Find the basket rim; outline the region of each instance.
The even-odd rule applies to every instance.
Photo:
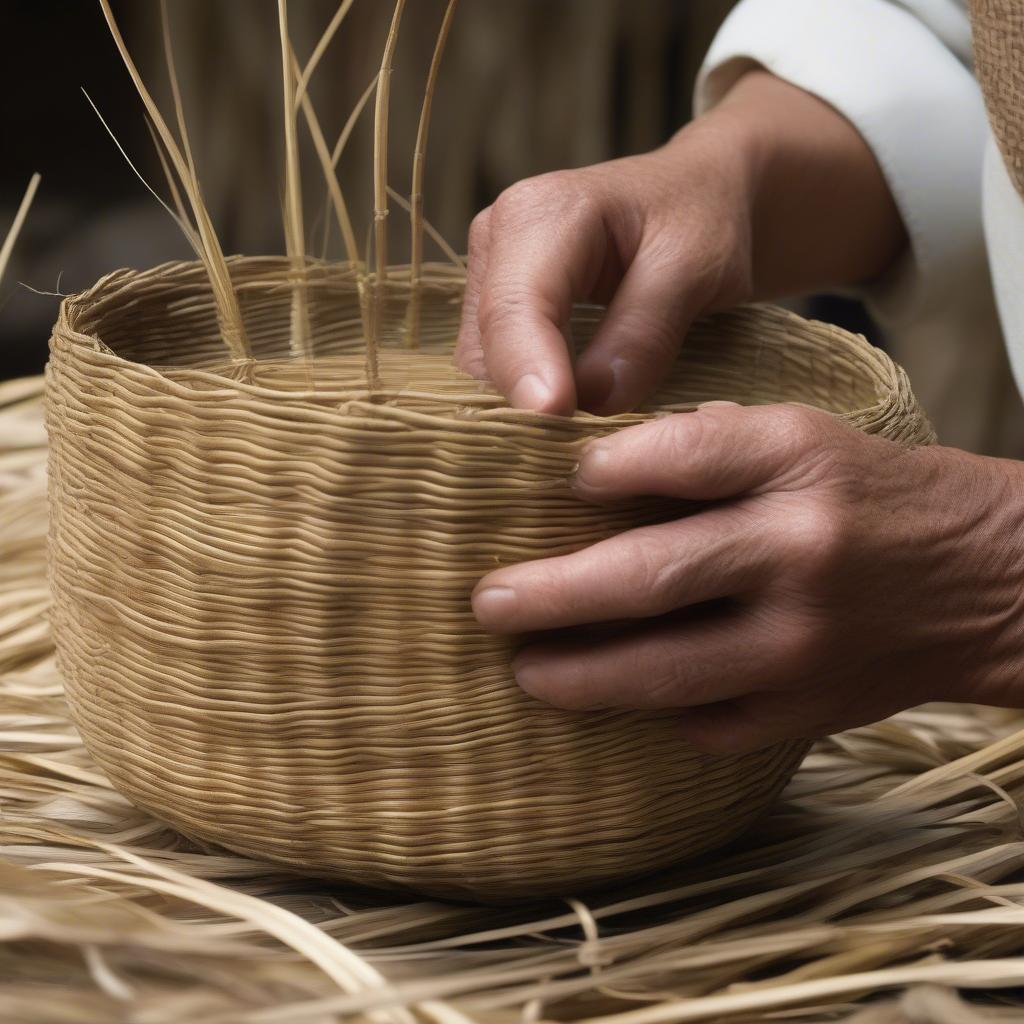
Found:
[[[514,409],[501,397],[470,378],[467,392],[439,394],[408,387],[378,389],[341,387],[322,380],[307,390],[276,388],[256,380],[255,368],[294,362],[294,357],[282,359],[250,358],[232,361],[225,350],[223,363],[202,367],[185,363],[156,365],[125,357],[104,343],[99,334],[79,329],[81,320],[97,316],[97,305],[157,286],[187,285],[201,291],[209,288],[205,266],[198,260],[175,260],[144,269],[122,268],[109,272],[86,289],[63,298],[52,335],[104,362],[158,385],[160,391],[185,399],[201,396],[219,401],[232,394],[252,400],[299,405],[314,403],[320,410],[332,402],[355,415],[396,414],[413,424],[426,426],[470,418],[516,428],[531,425],[541,428],[575,423],[592,429],[603,424],[616,428],[646,422],[666,413],[659,408],[602,416],[579,410],[568,416]],[[691,329],[698,332],[718,325],[763,319],[778,327],[792,326],[798,330],[801,342],[834,346],[836,355],[852,356],[877,396],[874,402],[838,411],[823,410],[840,418],[873,418],[900,403],[900,393],[909,388],[904,371],[883,351],[863,337],[832,324],[808,318],[772,303],[749,303],[700,318]],[[295,277],[287,256],[227,256],[229,268],[264,270],[264,275],[235,285],[244,290],[289,288]],[[373,285],[374,273],[363,273],[349,262],[308,258],[305,284],[351,284],[361,291]],[[448,293],[453,301],[460,300],[466,274],[449,263],[427,263],[420,283],[426,293]],[[409,264],[389,266],[388,286],[406,292],[411,286]],[[437,414],[400,408],[396,403],[411,397],[439,404]],[[597,304],[577,303],[576,312],[593,314],[605,309]],[[321,356],[310,359],[312,366],[337,357]],[[791,401],[784,403],[819,409],[814,403]]]

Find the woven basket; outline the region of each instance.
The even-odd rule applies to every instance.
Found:
[[[256,358],[232,363],[224,356],[206,272],[194,263],[112,274],[64,304],[53,335],[48,376],[53,626],[72,713],[92,754],[120,792],[187,835],[323,876],[441,896],[497,900],[575,891],[657,868],[723,843],[761,814],[788,780],[807,748],[796,741],[737,758],[703,756],[679,741],[672,714],[559,711],[527,697],[508,671],[512,642],[482,633],[470,612],[469,593],[482,574],[502,564],[572,551],[627,528],[679,515],[678,505],[650,499],[597,509],[575,499],[566,482],[582,445],[592,437],[702,400],[799,401],[833,411],[862,429],[910,444],[932,440],[902,371],[860,339],[772,308],[737,311],[697,325],[665,389],[639,414],[565,419],[515,411],[449,366],[463,287],[458,275],[433,267],[423,288],[420,350],[402,348],[409,276],[396,267],[381,319],[380,389],[366,391],[359,286],[346,266],[311,264],[306,277],[316,356],[311,362],[290,358],[288,264],[281,259],[235,259],[230,264]],[[582,308],[574,319],[574,340],[584,345],[600,313]]]

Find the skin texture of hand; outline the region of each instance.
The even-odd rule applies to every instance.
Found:
[[[635,495],[662,495],[704,503],[700,511],[673,522],[634,530],[566,556],[501,568],[483,579],[472,596],[476,617],[492,632],[518,634],[561,630],[522,648],[514,663],[517,680],[528,693],[560,707],[580,709],[615,707],[677,709],[680,736],[709,753],[737,753],[787,738],[818,736],[873,721],[929,699],[1020,705],[1024,648],[1024,467],[941,447],[910,449],[863,434],[824,413],[789,405],[745,408],[713,402],[694,413],[668,416],[591,443],[580,462],[573,486],[583,501],[611,502]],[[573,628],[615,622],[611,630]]]
[[[647,154],[582,169],[549,174],[515,184],[476,218],[470,232],[466,295],[455,361],[467,372],[491,379],[513,406],[567,415],[578,407],[605,415],[633,408],[655,390],[696,316],[740,303],[868,280],[883,272],[901,252],[907,239],[896,206],[873,155],[855,128],[827,104],[764,71],[746,73],[717,108],[678,133],[666,146]],[[608,312],[594,340],[573,365],[565,334],[573,304],[581,300],[607,304]]]

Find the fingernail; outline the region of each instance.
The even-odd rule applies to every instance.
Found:
[[[720,400],[713,400],[700,403],[697,407],[698,409],[720,407],[740,407],[740,403],[732,401]]]
[[[585,378],[586,384],[581,397],[583,407],[598,414],[623,411],[626,406],[625,397],[633,370],[630,361],[623,357],[618,357],[596,369],[588,371]]]
[[[584,450],[573,474],[573,483],[589,489],[600,488],[606,484],[612,462],[612,454],[607,446],[599,442],[591,444]]]
[[[542,411],[551,403],[552,391],[539,376],[532,374],[526,374],[519,379],[512,389],[509,398],[512,406],[516,408]]]
[[[502,621],[514,614],[517,609],[518,601],[516,593],[512,588],[504,586],[487,587],[473,595],[472,602],[474,613],[481,623],[488,626],[501,625]]]
[[[522,663],[517,661],[513,663],[513,671],[517,684],[525,691],[532,694],[534,690],[542,681],[542,671],[535,662],[528,662]]]
[[[631,363],[627,358],[620,357],[610,360],[609,368],[612,378],[612,387],[603,405],[615,412],[624,411],[631,406],[626,397],[631,383],[630,379],[633,375],[633,368]]]

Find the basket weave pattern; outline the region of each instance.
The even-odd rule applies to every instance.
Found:
[[[772,802],[806,751],[801,741],[738,757],[703,756],[680,742],[672,715],[618,712],[568,713],[535,702],[516,686],[507,666],[513,643],[480,632],[467,600],[479,577],[500,564],[565,553],[629,528],[680,514],[679,506],[651,499],[598,508],[576,500],[566,482],[583,444],[596,435],[704,400],[801,401],[830,410],[865,430],[909,444],[933,439],[901,370],[859,339],[777,310],[747,309],[699,324],[664,391],[636,415],[563,419],[516,411],[451,369],[448,349],[458,321],[462,281],[435,267],[424,286],[420,349],[401,347],[408,284],[398,269],[382,327],[381,388],[371,396],[365,385],[360,289],[345,266],[312,265],[306,275],[316,355],[309,363],[289,357],[288,261],[238,258],[230,266],[257,359],[230,363],[221,346],[210,288],[200,265],[177,264],[142,273],[118,272],[65,303],[52,339],[48,378],[53,626],[71,708],[88,747],[117,790],[188,835],[324,876],[442,896],[500,900],[581,889],[668,864],[731,839]],[[574,340],[584,344],[599,314],[583,308],[574,322]]]

